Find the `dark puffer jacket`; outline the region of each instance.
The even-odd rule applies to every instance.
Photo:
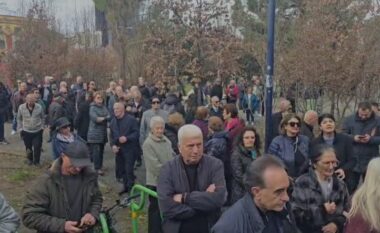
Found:
[[[208,140],[205,144],[204,149],[205,149],[204,153],[210,156],[212,156],[219,159],[224,163],[226,160],[227,153],[227,149],[228,133],[224,131],[219,132],[215,133],[214,134],[210,136]]]
[[[231,171],[233,179],[232,178],[232,183],[231,204],[232,204],[239,200],[239,199],[243,197],[246,192],[244,186],[243,181],[243,177],[247,169],[252,162],[255,158],[252,156],[250,151],[249,151],[241,145],[238,145],[233,152],[231,158]],[[259,154],[256,150],[256,159],[259,155]]]
[[[95,120],[99,117],[104,117],[108,119],[110,118],[109,112],[108,111],[104,104],[100,106],[94,103],[90,103],[90,108],[89,112],[90,120],[87,138],[87,142],[90,143],[105,143],[108,141],[107,138],[107,122],[106,120],[102,122],[98,122]]]
[[[178,144],[178,130],[174,127],[168,124],[165,124],[165,129],[164,134],[171,142],[171,144],[172,148],[176,155],[180,154],[179,153]]]

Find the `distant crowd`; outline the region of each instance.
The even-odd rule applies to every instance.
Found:
[[[259,76],[249,80],[231,80],[225,87],[219,79],[203,84],[200,79],[192,78],[189,91],[179,83],[171,85],[159,81],[150,87],[141,76],[137,85],[127,86],[124,80],[111,81],[107,89],[98,87],[95,81],[85,82],[80,75],[70,86],[64,81],[59,82],[47,76],[42,84],[36,84],[32,75],[28,74],[25,82],[19,81],[17,90],[11,91],[0,83],[0,140],[3,145],[9,144],[4,136],[4,123],[7,119],[12,120],[12,134],[19,132],[26,149],[26,163],[39,167],[44,129],[48,129],[53,163],[48,171],[27,194],[22,216],[24,225],[39,232],[90,232],[97,222],[102,203],[102,196],[97,183],[97,176],[103,176],[103,158],[105,146],[109,144],[115,156],[115,181],[122,184],[120,195],[128,194],[135,183],[134,170],[142,165],[144,160],[146,175],[146,187],[158,192],[158,199],[149,197],[148,231],[173,233],[200,232],[272,233],[289,232],[315,233],[360,232],[380,232],[377,207],[379,167],[380,122],[377,103],[360,102],[357,111],[343,121],[342,127],[338,129],[333,115],[309,110],[301,117],[294,113],[294,107],[288,99],[281,98],[278,104],[279,111],[272,115],[273,129],[267,155],[262,150],[260,134],[255,126],[255,120],[263,115],[263,89]],[[17,215],[9,213],[14,219],[13,226],[17,226]],[[317,127],[320,133],[315,135]]]

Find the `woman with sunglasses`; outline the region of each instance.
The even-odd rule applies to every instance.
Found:
[[[349,209],[348,193],[345,183],[339,179],[334,175],[335,169],[339,163],[335,154],[333,147],[325,144],[321,144],[315,147],[310,157],[312,166],[307,173],[302,175],[296,180],[290,201],[293,213],[298,227],[302,233],[341,233],[346,220],[345,215]]]
[[[344,179],[346,178],[352,170],[355,164],[355,160],[353,158],[353,154],[352,139],[348,136],[344,134],[336,132],[336,125],[334,115],[327,113],[320,115],[318,121],[320,127],[321,133],[318,137],[311,142],[311,152],[313,148],[321,144],[326,144],[332,146],[335,150],[336,156],[339,161],[339,165],[335,173],[339,179],[345,180],[350,192],[350,193],[354,190],[350,190],[348,179]]]
[[[287,169],[287,171],[290,177],[296,178],[298,177],[307,171],[309,163],[308,157],[309,151],[309,140],[305,135],[300,135],[301,118],[294,114],[285,115],[280,124],[280,135],[274,138],[271,143],[268,150],[269,154],[272,154],[280,158],[284,163]]]

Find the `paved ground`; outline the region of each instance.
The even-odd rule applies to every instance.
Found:
[[[6,139],[11,143],[8,145],[0,145],[0,190],[14,207],[18,211],[20,211],[23,203],[25,191],[32,185],[36,177],[42,174],[48,167],[52,160],[51,151],[51,144],[47,143],[47,138],[48,130],[44,132],[43,152],[41,156],[42,165],[40,168],[34,167],[30,167],[25,164],[25,148],[19,135],[10,135],[11,129],[10,123],[5,125]],[[104,164],[105,176],[99,178],[99,184],[103,193],[104,199],[104,206],[110,206],[119,198],[117,193],[121,190],[122,186],[120,183],[116,182],[114,175],[114,155],[111,151],[109,146],[107,143],[104,156]],[[130,232],[129,209],[123,209],[115,213],[115,216],[117,223],[116,229],[120,232]],[[143,167],[136,169],[137,183],[144,184],[145,182],[145,171]],[[146,232],[146,217],[141,215],[141,228],[140,232]],[[23,227],[18,231],[21,233],[27,233],[32,232]]]

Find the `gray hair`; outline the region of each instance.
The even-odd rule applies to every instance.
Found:
[[[245,175],[244,176],[243,181],[246,191],[248,191],[253,187],[265,187],[265,181],[263,176],[266,169],[270,167],[282,168],[285,169],[285,167],[281,160],[276,157],[272,155],[265,155],[258,158],[251,163],[246,171]]]
[[[210,99],[213,101],[219,101],[219,97],[218,96],[214,96]]]
[[[180,146],[182,142],[185,137],[198,137],[198,136],[202,138],[203,140],[202,130],[201,132],[200,128],[194,125],[190,124],[186,124],[179,129],[178,134],[178,143]]]
[[[160,124],[165,125],[165,121],[164,120],[161,116],[153,116],[150,121],[150,128],[152,129],[155,125],[159,123]]]

